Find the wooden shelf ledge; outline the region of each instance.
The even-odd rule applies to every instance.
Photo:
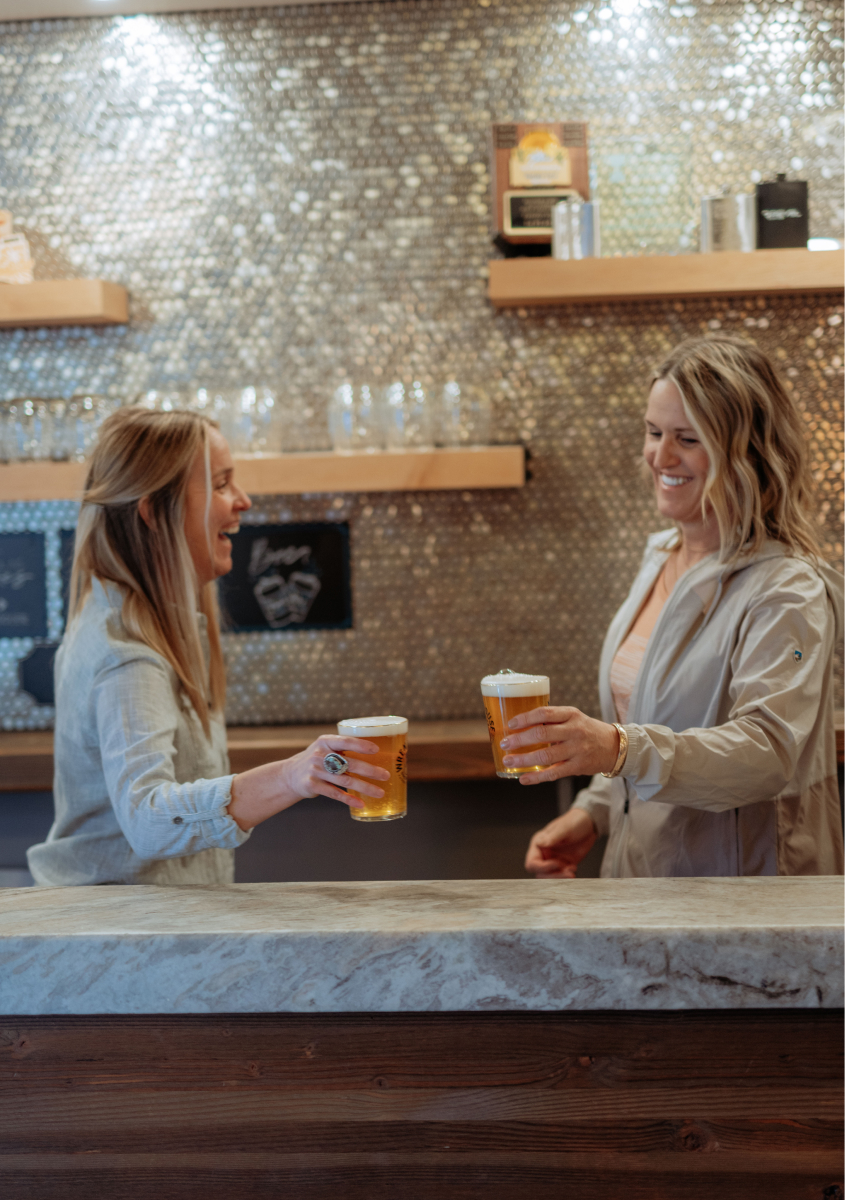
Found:
[[[438,449],[430,451],[380,451],[372,453],[337,454],[330,452],[235,456],[238,482],[248,493],[258,495],[285,494],[507,488],[523,487],[525,480],[525,454],[522,445]],[[0,464],[0,501],[20,501],[78,499],[82,489],[86,467],[84,463],[40,461]]]
[[[36,281],[30,284],[0,284],[0,328],[75,325],[99,325],[124,324],[128,322],[128,302],[126,289],[118,284],[101,280],[70,279],[62,280]]]
[[[585,259],[573,262],[540,257],[490,261],[489,297],[493,305],[500,308],[572,303],[744,294],[791,293],[810,291],[842,291],[845,274],[845,250],[811,251],[803,249],[784,249],[683,255]]]
[[[409,721],[408,779],[415,781],[479,780],[495,778],[486,722],[481,718],[437,721]],[[241,772],[266,763],[286,758],[304,749],[323,733],[336,733],[336,724],[253,727],[229,727],[228,744],[232,772]],[[51,790],[53,781],[53,733],[49,731],[0,732],[0,791]],[[837,760],[841,765],[845,757],[845,714],[839,712],[836,721]]]
[[[480,720],[410,721],[408,770],[411,781],[437,781],[483,779],[495,777],[486,721]],[[34,791],[51,790],[53,785],[53,735],[51,731],[0,732],[0,791]],[[305,726],[231,727],[228,731],[228,743],[232,772],[241,772],[266,763],[286,758],[304,749],[322,733],[337,733],[335,724]]]

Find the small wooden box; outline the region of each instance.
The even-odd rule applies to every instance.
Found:
[[[551,207],[557,201],[575,193],[589,201],[587,123],[578,121],[497,123],[492,126],[491,162],[492,222],[494,233],[515,244],[551,243]],[[542,224],[542,210],[548,209],[549,224]]]

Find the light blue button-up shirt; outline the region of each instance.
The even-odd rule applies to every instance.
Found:
[[[95,582],[87,603],[66,634],[55,660],[56,708],[54,793],[55,819],[46,841],[30,848],[27,861],[37,884],[44,886],[132,883],[158,884],[231,883],[234,878],[234,849],[248,837],[228,814],[233,776],[230,772],[223,718],[212,718],[210,740],[167,661],[128,634],[121,619],[122,595],[117,586]]]

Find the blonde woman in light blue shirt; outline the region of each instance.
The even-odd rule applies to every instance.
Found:
[[[229,771],[224,719],[225,679],[215,581],[232,569],[230,537],[251,502],[235,481],[232,454],[215,423],[197,414],[125,408],[106,420],[89,466],[76,536],[68,627],[56,659],[55,820],[45,842],[31,847],[27,861],[37,884],[49,886],[126,883],[173,884],[234,882],[234,851],[259,823],[307,796],[324,795],[356,808],[361,805],[344,787],[380,798],[387,771],[357,760],[355,780],[343,773],[342,752],[376,753],[375,743],[325,734],[300,754],[235,775]]]

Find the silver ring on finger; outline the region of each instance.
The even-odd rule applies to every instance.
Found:
[[[336,775],[342,775],[348,770],[348,760],[341,754],[334,752],[330,752],[324,756],[323,763],[324,769],[331,774]]]

